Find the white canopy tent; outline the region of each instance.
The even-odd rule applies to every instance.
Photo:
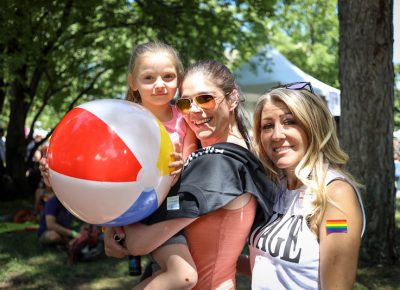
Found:
[[[287,59],[279,52],[275,49],[269,46],[265,46],[260,52],[253,56],[250,60],[239,67],[234,73],[238,84],[247,97],[246,103],[247,108],[251,113],[257,100],[267,89],[277,85],[301,81],[306,81],[311,83],[315,93],[324,98],[331,112],[335,116],[340,116],[340,90],[330,86],[309,75],[296,66]],[[260,62],[260,56],[264,56],[262,62]],[[256,66],[252,69],[252,63]]]

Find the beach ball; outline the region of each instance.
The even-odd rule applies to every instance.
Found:
[[[170,155],[173,151],[173,147],[167,131],[160,121],[149,111],[142,106],[123,100],[102,99],[85,103],[69,111],[60,121],[51,137],[48,150],[48,158],[50,181],[56,195],[64,206],[76,217],[88,223],[107,226],[120,226],[136,222],[148,216],[157,209],[166,196],[170,188],[172,180],[168,164],[172,161]]]

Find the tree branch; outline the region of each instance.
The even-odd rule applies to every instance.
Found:
[[[74,99],[69,106],[67,111],[71,110],[80,99],[91,90],[92,90],[94,85],[96,82],[100,77],[102,75],[110,69],[111,68],[104,68],[104,69],[97,73],[88,86],[81,91]]]

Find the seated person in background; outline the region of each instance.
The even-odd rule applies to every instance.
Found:
[[[54,195],[54,193],[51,187],[45,184],[45,183],[42,178],[40,182],[38,187],[35,192],[34,211],[38,218],[39,220],[41,212],[44,210],[44,207],[47,201],[50,197]]]
[[[59,245],[65,245],[73,238],[79,237],[80,233],[76,231],[71,228],[72,220],[72,216],[70,212],[64,207],[55,195],[48,198],[40,217],[38,236],[39,243],[44,246]]]

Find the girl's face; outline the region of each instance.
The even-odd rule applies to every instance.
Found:
[[[176,93],[178,82],[177,71],[174,63],[171,57],[164,53],[148,53],[140,57],[136,68],[133,74],[131,73],[128,77],[131,88],[134,91],[138,90],[141,96],[143,106],[158,106],[168,104],[172,100]]]
[[[263,108],[261,116],[261,129],[260,136],[261,144],[268,157],[274,164],[278,168],[283,170],[287,175],[289,171],[294,172],[294,170],[304,156],[308,147],[308,139],[305,132],[297,122],[287,106],[282,102],[276,102],[266,102]]]
[[[227,101],[222,90],[218,88],[215,84],[200,72],[199,72],[188,75],[184,80],[182,86],[182,98],[188,98],[192,100],[191,106],[189,110],[188,114],[184,115],[185,120],[201,142],[203,147],[220,142],[226,141],[229,133],[229,128],[230,116],[236,106]],[[208,109],[203,109],[199,107],[194,99],[194,98],[200,95],[212,95],[215,99],[215,107]]]

